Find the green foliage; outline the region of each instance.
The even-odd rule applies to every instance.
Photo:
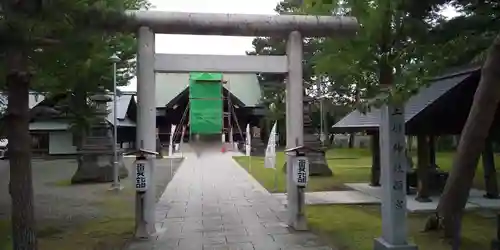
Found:
[[[278,124],[285,124],[285,86],[283,83],[285,79],[285,75],[279,74],[260,74],[260,80],[262,84],[262,93],[263,91],[262,103],[268,110],[268,114],[266,118],[271,123],[278,120]],[[314,70],[316,66],[313,57],[319,50],[322,39],[308,38],[304,40],[304,45],[303,49],[304,53],[303,75],[305,91],[308,95],[312,95],[319,96],[325,92],[318,91],[317,84],[318,78],[315,74]],[[281,38],[259,37],[253,40],[254,51],[248,52],[251,55],[283,55],[286,51],[286,40]],[[353,94],[353,90],[348,88],[342,88],[343,86],[336,88],[332,87],[331,84],[323,79],[323,85],[330,86],[331,90],[337,91],[326,96],[336,105],[328,105],[327,108],[349,102],[349,98],[345,97]],[[276,12],[283,15],[292,14],[305,14],[297,3],[281,2],[275,8]],[[279,134],[285,134],[284,126],[278,126]],[[319,127],[319,123],[313,123]],[[272,104],[273,108],[269,108]]]
[[[343,39],[336,37],[325,39],[305,39],[304,80],[307,92],[318,96],[322,94],[333,104],[330,108],[355,107],[365,110],[372,106],[378,106],[386,102],[401,103],[416,93],[421,86],[426,84],[429,77],[434,75],[444,67],[444,54],[456,54],[456,50],[445,50],[451,46],[439,43],[435,45],[429,35],[434,28],[443,19],[437,12],[446,0],[430,0],[422,2],[410,1],[376,0],[377,1],[360,0],[321,2],[313,0],[306,0],[302,6],[279,3],[276,9],[279,14],[300,13],[327,15],[349,15],[357,17],[361,29],[355,38]],[[250,54],[285,54],[285,41],[267,38],[256,38],[253,43],[256,50]],[[279,117],[284,114],[284,94],[283,87],[264,87],[264,95],[263,102],[266,106],[273,102],[276,108],[271,117]],[[262,81],[283,82],[283,76],[262,75]],[[321,91],[314,85],[319,77],[322,85]],[[381,84],[390,85],[390,88],[380,88]]]
[[[309,94],[318,89],[313,86],[316,78],[320,75],[329,100],[337,105],[355,107],[365,111],[374,106],[379,106],[387,102],[402,103],[429,83],[429,79],[451,67],[460,66],[476,62],[481,63],[484,58],[485,52],[497,32],[500,18],[500,5],[496,3],[488,3],[466,0],[453,1],[447,0],[433,0],[419,1],[369,0],[326,1],[306,0],[302,6],[280,3],[276,9],[282,15],[290,12],[326,15],[334,14],[355,16],[360,24],[360,29],[356,37],[347,39],[332,38],[306,40],[304,64],[304,81]],[[254,39],[255,54],[284,54],[284,41],[278,41],[267,38]],[[272,103],[281,104],[284,112],[283,99],[281,88],[265,88],[264,100],[266,104]],[[452,3],[464,13],[450,20],[440,14],[440,10],[446,5]],[[282,81],[282,78],[265,76],[263,80]],[[387,84],[390,88],[380,86]]]
[[[450,20],[443,21],[437,24],[433,32],[439,35],[434,35],[432,42],[436,44],[443,44],[451,51],[458,51],[461,53],[448,53],[444,59],[447,65],[454,66],[462,66],[469,63],[480,64],[485,60],[487,49],[493,41],[498,31],[498,27],[500,24],[500,8],[498,3],[494,1],[479,1],[459,0],[454,2],[455,7],[461,11],[461,15]]]
[[[60,104],[66,107],[65,113],[77,131],[87,128],[93,117],[93,108],[88,101],[88,95],[97,91],[100,85],[112,91],[113,81],[113,64],[109,58],[115,53],[120,57],[121,61],[117,63],[117,85],[126,85],[135,74],[136,39],[132,29],[125,30],[130,26],[124,15],[125,9],[142,9],[150,7],[146,0],[84,0],[74,1],[52,0],[46,1],[35,11],[24,13],[16,12],[17,9],[6,10],[5,15],[10,17],[0,20],[0,31],[3,35],[1,41],[4,49],[14,46],[22,46],[28,53],[33,74],[31,89],[51,95],[64,94],[68,98]]]
[[[340,15],[351,15],[357,18],[360,25],[360,29],[356,37],[349,39],[330,38],[323,43],[321,53],[317,53],[314,58],[317,74],[326,74],[337,84],[346,86],[353,85],[360,91],[361,99],[370,102],[364,102],[367,106],[378,105],[388,101],[398,103],[402,102],[417,91],[426,81],[428,76],[435,74],[436,70],[440,68],[437,60],[440,55],[440,49],[427,43],[426,39],[434,21],[440,18],[433,9],[441,3],[440,1],[427,1],[428,6],[416,8],[413,1],[396,1],[382,0],[372,1],[352,0],[350,1],[334,1],[330,4],[323,4],[312,1],[307,1],[303,8],[308,12],[320,14],[333,13]],[[390,85],[389,89],[381,89],[379,85]]]
[[[332,38],[326,39],[305,39],[304,74],[304,81],[308,94],[319,95],[314,83],[320,75],[323,86],[321,93],[326,93],[327,103],[333,104],[325,110],[349,107],[355,107],[365,112],[372,107],[377,107],[387,102],[402,103],[428,84],[430,79],[454,67],[475,63],[480,63],[484,60],[486,51],[496,34],[500,21],[500,4],[493,2],[462,0],[455,1],[445,0],[406,1],[396,0],[368,0],[326,1],[306,0],[302,6],[285,2],[279,3],[275,10],[280,14],[301,13],[328,15],[351,15],[356,17],[360,25],[360,30],[356,37],[347,39]],[[263,85],[263,103],[268,107],[272,102],[276,108],[269,113],[268,119],[276,120],[284,118],[284,86],[271,86]],[[269,55],[277,55],[285,53],[285,40],[258,37],[253,43],[255,50],[250,54]],[[463,12],[460,16],[450,19],[439,13],[444,7],[452,3]],[[284,75],[261,75],[263,82],[283,82]],[[390,85],[390,88],[380,88],[381,84]]]

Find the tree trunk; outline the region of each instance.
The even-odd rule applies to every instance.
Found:
[[[325,141],[325,147],[329,147],[330,145],[330,143],[329,138],[328,140],[330,134],[329,129],[329,125],[328,121],[329,113],[327,110],[326,113],[325,111],[322,117],[323,119],[323,130]],[[323,107],[325,110],[325,105]]]
[[[380,186],[380,174],[381,170],[380,165],[381,167],[380,160],[380,153],[379,132],[377,131],[371,135],[371,142],[372,164],[371,171],[370,186]]]
[[[430,137],[429,135],[429,157],[430,165],[432,169],[437,169],[436,158],[436,147],[435,136],[431,135]]]
[[[429,202],[433,201],[429,198],[429,170],[430,162],[429,155],[430,157],[429,142],[427,136],[423,135],[417,135],[417,173],[418,181],[417,179],[418,187],[417,195],[415,199],[420,202]]]
[[[349,137],[348,148],[354,148],[355,134],[356,133],[352,133],[348,135],[350,136]]]
[[[27,56],[18,48],[9,48],[7,56],[7,63],[9,70],[7,77],[8,103],[7,126],[7,136],[9,143],[9,152],[10,174],[9,192],[11,197],[11,216],[13,247],[14,250],[37,250],[37,244],[34,213],[34,199],[32,179],[31,159],[29,125],[29,91],[30,75],[28,68]]]
[[[500,79],[500,51],[500,35],[498,35],[490,48],[481,72],[481,78],[474,96],[473,102],[469,114],[462,132],[458,147],[447,182],[437,208],[439,222],[445,230],[445,236],[450,238],[454,236],[454,229],[460,225],[461,219],[460,215],[465,206],[469,196],[469,191],[471,187],[480,155],[484,148],[485,139],[487,138],[500,98],[500,89],[497,84]]]
[[[359,84],[356,84],[355,89],[355,94],[354,92],[355,98],[355,103],[356,105],[359,104],[360,100],[360,93]],[[349,148],[353,148],[355,143],[355,137],[356,133],[351,133],[349,136],[349,142],[348,146]]]
[[[81,84],[77,84],[74,93],[74,99],[71,101],[74,106],[75,114],[83,116],[87,105],[87,95],[83,83]],[[84,126],[79,126],[77,130],[74,135],[76,145],[77,152],[80,152],[82,150],[85,140],[87,132]],[[80,169],[83,165],[83,159],[82,155],[78,154],[76,155],[77,161],[77,165],[78,163],[77,169]]]
[[[496,171],[493,151],[492,144],[491,140],[486,140],[485,147],[482,154],[482,159],[484,171],[484,175],[486,194],[485,193],[484,198],[495,199],[499,197],[499,193],[498,189]]]

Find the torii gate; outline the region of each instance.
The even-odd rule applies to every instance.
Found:
[[[137,125],[137,145],[146,150],[155,151],[156,116],[155,93],[155,72],[188,72],[199,71],[203,72],[266,73],[287,73],[286,87],[287,149],[303,145],[303,70],[302,66],[303,54],[303,37],[342,37],[355,35],[359,25],[354,17],[295,15],[265,15],[186,13],[155,11],[128,11],[127,15],[138,24],[137,89],[138,114]],[[260,56],[184,55],[155,54],[155,33],[204,35],[288,37],[286,55],[280,56]],[[306,230],[306,221],[303,215],[304,198],[293,181],[291,161],[288,157],[287,164],[287,182],[289,225],[298,230]],[[154,189],[147,191],[143,213],[135,215],[142,217],[146,224],[147,237],[155,232],[155,215],[154,210],[155,202]],[[155,169],[153,164],[151,172],[152,175]]]

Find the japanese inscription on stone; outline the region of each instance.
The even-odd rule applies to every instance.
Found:
[[[404,123],[404,113],[402,108],[396,107],[389,107],[388,113],[389,117],[389,124],[391,141],[392,145],[390,145],[393,151],[392,156],[391,164],[393,165],[391,169],[392,173],[391,174],[393,178],[390,178],[392,182],[391,184],[394,194],[394,205],[397,210],[404,209],[405,205],[405,200],[406,194],[404,185],[406,176],[405,165],[404,167],[405,161],[404,160],[406,157],[405,146]]]
[[[309,165],[308,158],[306,157],[297,157],[294,165],[294,179],[298,187],[304,187],[307,185],[309,172]]]
[[[148,188],[148,173],[147,175],[148,167],[148,162],[145,160],[137,160],[135,163],[136,168],[135,169],[135,186],[137,191],[142,192],[146,191]]]
[[[382,167],[381,171],[382,189],[382,228],[384,241],[394,245],[406,244],[406,173],[407,167],[406,154],[405,127],[404,108],[396,105],[389,105],[383,107],[381,111],[380,138],[380,142],[381,154],[380,158]]]

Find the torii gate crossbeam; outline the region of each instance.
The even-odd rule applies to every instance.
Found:
[[[293,31],[299,31],[303,37],[342,37],[355,35],[358,29],[358,24],[355,18],[344,16],[322,16],[300,15],[266,15],[244,14],[197,13],[177,12],[154,11],[127,11],[127,14],[138,27],[144,26],[149,27],[154,33],[171,34],[208,35],[237,36],[266,36],[275,37],[279,36],[286,37]]]

